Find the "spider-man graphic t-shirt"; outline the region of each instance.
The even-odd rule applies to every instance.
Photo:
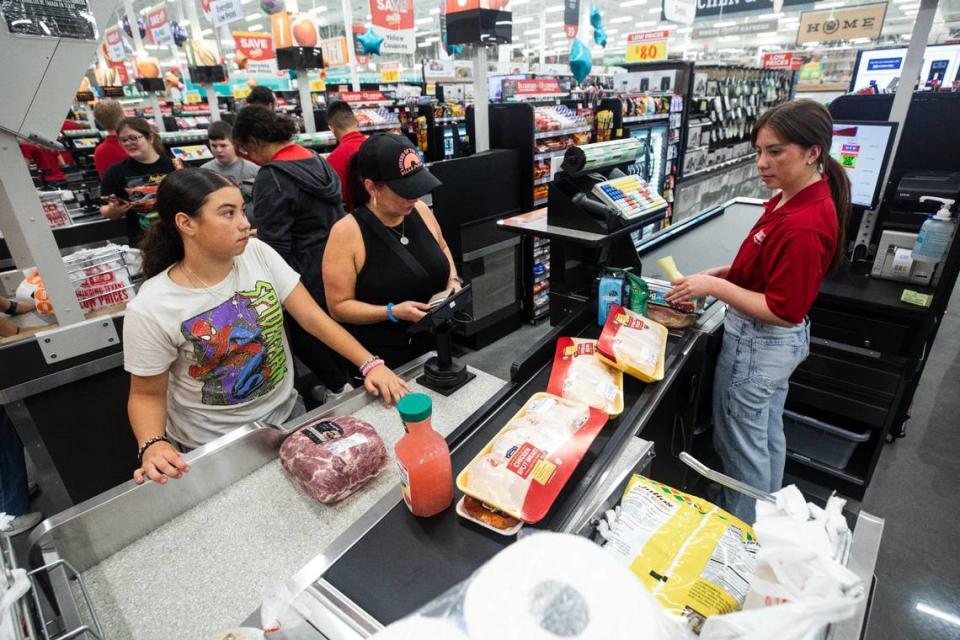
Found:
[[[145,282],[136,298],[127,307],[124,325],[124,369],[137,376],[152,376],[170,371],[167,400],[167,435],[187,447],[198,447],[238,427],[258,420],[280,425],[293,410],[297,395],[293,385],[293,364],[283,325],[282,303],[299,282],[299,276],[270,246],[252,238],[243,254],[235,259],[235,269],[221,282],[209,288],[186,288],[172,281],[167,270]]]

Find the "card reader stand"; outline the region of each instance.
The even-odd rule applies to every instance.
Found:
[[[452,357],[452,334],[456,321],[454,316],[472,302],[472,293],[471,286],[467,284],[432,310],[422,319],[409,328],[408,333],[416,334],[428,331],[437,336],[437,356],[428,359],[424,366],[424,374],[416,379],[419,384],[445,396],[449,396],[475,378],[476,374],[469,371],[465,365]]]

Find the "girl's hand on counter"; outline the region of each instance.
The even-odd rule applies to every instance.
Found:
[[[699,274],[695,274],[672,281],[673,289],[670,294],[666,297],[667,301],[673,304],[678,304],[687,302],[690,298],[695,297],[702,298],[713,294],[717,277],[712,275]]]
[[[141,467],[134,471],[133,478],[137,484],[143,484],[146,478],[160,484],[165,484],[169,478],[181,478],[191,467],[184,461],[180,452],[169,443],[160,441],[149,447],[144,453]]]
[[[364,381],[364,386],[371,395],[381,397],[385,406],[393,406],[402,397],[412,391],[409,386],[390,369],[384,365],[380,365],[369,371]]]

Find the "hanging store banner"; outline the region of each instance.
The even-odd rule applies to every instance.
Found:
[[[328,68],[340,67],[349,65],[349,58],[347,41],[345,36],[337,37],[320,40],[320,46],[323,56],[324,66]]]
[[[278,71],[272,36],[262,32],[232,32],[235,44],[235,61],[241,69],[245,69],[249,74],[270,75],[274,74]]]
[[[696,10],[695,19],[699,20],[706,19],[715,19],[721,17],[733,17],[753,13],[776,13],[784,9],[796,9],[802,7],[813,7],[815,3],[811,0],[783,0],[781,8],[777,8],[774,0],[696,0]]]
[[[696,0],[663,0],[661,20],[682,24],[690,25],[694,22],[697,12],[697,4]]]
[[[564,0],[564,30],[568,38],[573,38],[577,36],[579,30],[580,10],[580,0]]]
[[[660,30],[647,32],[628,34],[625,58],[626,63],[667,60],[667,42],[670,31]]]
[[[212,21],[212,4],[213,0],[200,0],[201,9],[205,17],[208,21]]]
[[[173,44],[173,36],[167,11],[166,4],[159,4],[149,9],[146,15],[147,30],[157,45],[166,46]]]
[[[848,8],[806,12],[802,12],[797,39],[797,44],[812,42],[828,42],[845,41],[858,38],[878,39],[881,33],[887,8],[887,3],[874,4]]]
[[[781,70],[791,70],[793,66],[794,55],[793,52],[773,52],[763,54],[762,59],[762,68],[766,69]]]
[[[244,12],[241,6],[241,0],[214,0],[212,3],[212,24],[217,27],[227,25],[244,18]]]
[[[414,5],[413,0],[370,0],[371,23],[380,36],[385,37],[381,47],[381,54],[414,54],[416,49],[414,14]]]
[[[105,50],[108,61],[113,62],[121,62],[125,58],[124,45],[122,39],[122,34],[119,26],[114,26],[104,30]]]
[[[715,27],[705,28],[693,28],[692,34],[693,40],[733,35],[755,34],[767,32],[777,32],[779,27],[779,23],[777,19],[769,19],[767,20],[752,20],[748,22],[719,28]]]

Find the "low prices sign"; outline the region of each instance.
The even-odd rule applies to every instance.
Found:
[[[399,62],[383,62],[380,66],[380,83],[398,83],[400,74],[399,66]]]
[[[763,54],[762,61],[762,66],[764,69],[785,70],[792,70],[794,58],[793,52],[774,52]]]
[[[515,95],[519,96],[562,94],[563,92],[556,78],[541,78],[537,79],[524,80],[518,79],[516,82],[516,90]]]
[[[274,74],[277,70],[277,65],[272,35],[260,32],[234,32],[233,36],[235,44],[236,62],[241,69],[245,69],[251,74],[260,74],[267,75]]]
[[[105,52],[109,62],[117,63],[123,61],[125,57],[121,31],[119,26],[114,26],[104,30]]]
[[[659,61],[667,59],[667,43],[669,32],[664,30],[630,34],[628,37],[625,58],[626,63],[639,62]]]
[[[173,44],[173,38],[169,18],[165,4],[160,4],[149,9],[146,15],[146,22],[147,29],[156,44],[162,46],[167,46]]]

